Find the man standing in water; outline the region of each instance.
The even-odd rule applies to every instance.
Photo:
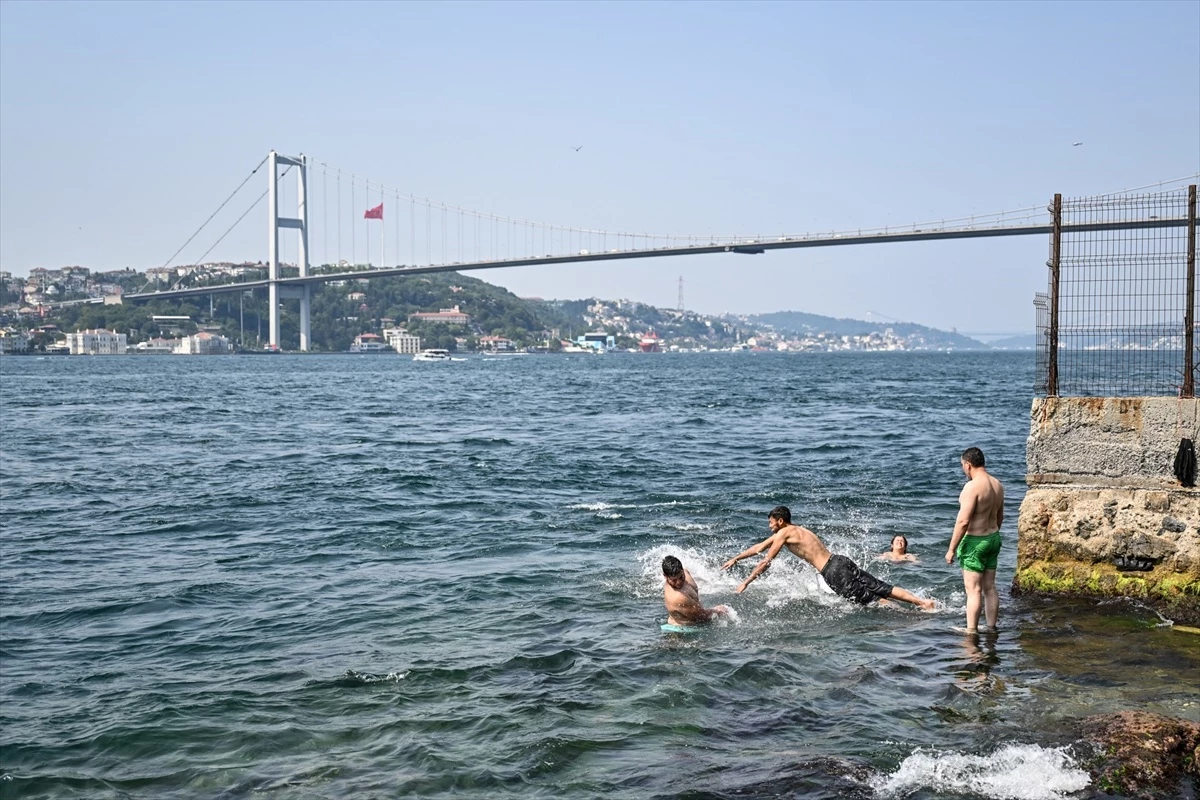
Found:
[[[722,605],[707,609],[701,604],[696,583],[677,557],[669,555],[662,560],[662,571],[665,579],[664,600],[669,615],[667,624],[683,627],[699,625],[709,622],[715,615],[728,613],[728,608]]]
[[[967,600],[966,619],[968,633],[977,633],[981,604],[984,611],[988,631],[996,631],[999,601],[995,580],[1001,542],[999,530],[1003,521],[1004,490],[1000,482],[986,471],[984,454],[978,447],[970,447],[961,454],[961,467],[969,479],[959,496],[960,509],[945,559],[948,565],[957,557],[961,563]]]
[[[772,536],[727,561],[721,569],[731,569],[737,562],[766,550],[767,554],[736,591],[740,593],[763,572],[785,545],[791,552],[816,568],[830,588],[843,597],[864,605],[878,599],[891,598],[916,605],[927,611],[935,609],[935,601],[920,598],[904,589],[885,583],[859,567],[847,556],[833,555],[813,532],[803,527],[792,524],[790,510],[782,505],[770,511],[768,523]]]

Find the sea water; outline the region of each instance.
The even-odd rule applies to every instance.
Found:
[[[1031,354],[625,354],[421,363],[390,356],[7,358],[0,362],[3,476],[0,480],[0,796],[7,798],[381,797],[660,798],[1091,798],[1076,721],[1090,714],[1140,708],[1193,719],[1200,713],[1200,637],[1176,632],[1138,605],[1010,597],[1033,375]],[[965,637],[961,571],[943,562],[963,480],[957,455],[975,444],[1007,488],[999,636]],[[741,596],[733,592],[757,559],[722,573],[722,562],[768,535],[766,513],[782,503],[829,544],[886,580],[938,601],[940,611],[854,606],[828,592],[811,568],[786,553]],[[660,562],[667,553],[682,558],[708,604],[730,604],[733,617],[698,636],[664,635]],[[918,564],[873,561],[898,532],[908,537]]]

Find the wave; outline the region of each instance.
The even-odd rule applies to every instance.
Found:
[[[870,782],[878,794],[884,797],[905,797],[919,790],[975,795],[1000,800],[1064,800],[1089,786],[1089,774],[1077,766],[1065,747],[1049,748],[1031,744],[1005,744],[989,755],[976,755],[952,752],[918,750],[904,759],[894,773],[875,777]]]

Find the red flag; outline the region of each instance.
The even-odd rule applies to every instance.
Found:
[[[376,219],[383,220],[383,204],[382,202],[377,206],[364,212],[364,219]]]

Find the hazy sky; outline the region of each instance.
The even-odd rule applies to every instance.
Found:
[[[145,269],[163,264],[271,149],[311,158],[399,190],[482,211],[567,226],[664,233],[773,235],[898,224],[1044,204],[1057,192],[1076,197],[1200,173],[1200,3],[448,3],[65,3],[4,0],[0,4],[0,267],[22,275],[35,266]],[[797,310],[863,318],[868,312],[963,331],[1032,331],[1032,293],[1045,289],[1046,238],[845,247],[474,272],[519,294],[550,298],[627,297],[674,307],[681,275],[687,307],[704,312]],[[265,202],[248,216],[205,260],[266,259]],[[266,186],[261,171],[175,263],[196,261]],[[333,248],[332,223],[317,217],[310,245],[317,260]],[[361,193],[351,209],[347,189],[343,212],[357,217],[359,261],[367,246]],[[401,256],[408,255],[407,225],[402,222]],[[348,222],[340,256],[350,256]]]

